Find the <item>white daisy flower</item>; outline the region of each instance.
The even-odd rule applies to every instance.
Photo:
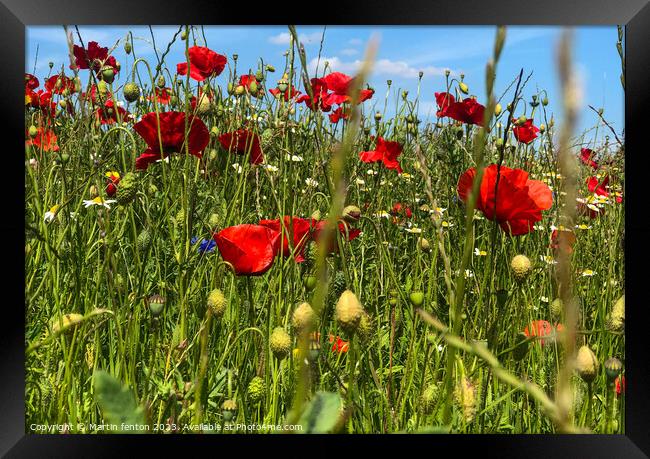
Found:
[[[589,230],[593,227],[585,224],[581,224],[579,225],[575,225],[576,230],[577,229],[585,230]]]
[[[540,255],[540,257],[541,261],[542,261],[549,265],[555,265],[558,263],[552,256],[548,256]]]
[[[486,256],[487,254],[487,252],[483,250],[479,250],[479,248],[475,248],[474,253],[477,256]]]
[[[311,178],[307,178],[306,180],[305,178],[305,184],[309,187],[316,187],[318,186],[318,182],[315,180]]]
[[[85,200],[83,201],[85,208],[87,208],[93,206],[102,206],[108,209],[110,209],[110,204],[117,202],[116,200],[105,200],[101,197],[99,196],[91,200]]]
[[[48,223],[52,222],[55,218],[59,209],[60,205],[57,204],[50,208],[49,211],[45,212],[44,217],[44,221]]]
[[[410,228],[405,228],[404,230],[412,234],[419,234],[423,233],[421,228],[413,227]]]
[[[596,273],[596,272],[590,269],[586,269],[581,272],[581,276],[584,277],[591,277],[595,275]]]
[[[540,302],[541,301],[545,303],[548,303],[549,302],[549,298],[544,296],[541,296],[540,298]]]
[[[243,170],[242,166],[238,163],[234,163],[231,165],[237,172],[237,173],[241,174],[243,171]]]
[[[356,180],[356,184],[359,185],[365,185],[365,181],[361,179],[357,178]]]
[[[390,216],[389,212],[381,210],[373,215],[377,218],[390,218]]]
[[[304,161],[303,157],[302,157],[298,155],[294,155],[286,154],[286,160],[289,160],[293,162],[300,162]]]
[[[269,164],[263,164],[262,167],[268,171],[271,172],[278,172],[279,170],[279,168],[273,165]]]
[[[377,171],[370,169],[367,171],[367,175],[377,175],[378,173]]]

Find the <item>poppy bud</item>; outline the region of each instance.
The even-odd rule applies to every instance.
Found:
[[[207,306],[211,311],[217,318],[221,318],[225,312],[226,306],[226,300],[221,290],[217,289],[213,289],[209,294],[207,300]]]
[[[182,31],[180,36],[181,40],[185,41],[186,40],[188,35],[187,33],[187,29],[182,30]]]
[[[127,82],[124,87],[123,92],[125,99],[129,102],[133,102],[137,100],[140,96],[141,92],[139,86],[134,82]]]
[[[529,258],[524,255],[516,255],[511,262],[511,266],[515,279],[520,282],[526,279],[531,270],[531,262]]]
[[[419,76],[419,80],[420,79],[423,77],[424,73],[423,71],[419,71],[418,76]]]
[[[156,82],[156,86],[160,89],[162,89],[165,87],[166,83],[166,81],[163,75],[161,75],[157,78]]]
[[[67,164],[69,160],[70,156],[68,155],[70,154],[64,153],[60,155],[60,160],[62,164]]]
[[[136,240],[136,247],[138,251],[143,254],[146,253],[150,246],[152,241],[151,233],[147,229],[143,229],[138,236]]]
[[[120,181],[116,195],[116,199],[119,205],[126,205],[134,200],[137,192],[137,178],[135,174],[129,171]]]
[[[287,332],[281,327],[276,327],[271,334],[269,340],[269,345],[272,352],[275,356],[277,358],[280,360],[284,359],[289,353],[291,349],[291,338]]]
[[[552,316],[555,318],[559,318],[562,316],[564,308],[563,303],[563,302],[560,298],[556,298],[551,304],[551,308],[550,308]]]
[[[426,253],[430,252],[431,248],[430,244],[428,240],[424,238],[418,238],[418,248],[422,251]]]
[[[38,134],[38,130],[35,125],[30,125],[29,129],[28,130],[29,135],[31,138],[35,138]]]
[[[460,407],[465,421],[467,423],[471,422],[474,418],[476,413],[476,385],[468,378],[462,378],[461,380],[454,390],[454,394],[456,401]]]
[[[265,392],[265,384],[263,379],[259,376],[255,376],[250,382],[248,386],[247,391],[248,397],[251,402],[256,403],[260,401],[264,398]]]
[[[408,95],[408,91],[404,90],[402,93],[402,97],[405,101],[406,100]]]
[[[82,314],[72,313],[68,313],[59,318],[56,318],[52,321],[51,326],[52,332],[56,333],[60,331],[64,331],[68,334],[72,334],[75,328],[82,322],[83,318]]]
[[[539,127],[540,133],[544,133],[546,131],[546,127],[545,124],[541,123]]]
[[[240,85],[237,85],[235,88],[234,93],[236,96],[240,96],[244,94],[245,90],[244,86]]]
[[[336,319],[340,327],[348,333],[353,334],[356,330],[359,324],[363,310],[362,306],[354,293],[349,290],[345,290],[340,296],[335,308],[335,313]]]
[[[225,422],[231,422],[234,417],[237,410],[237,404],[235,400],[229,399],[223,402],[222,407],[222,416]]]
[[[467,94],[468,94],[469,89],[467,85],[463,82],[460,82],[459,84],[459,88],[462,93]]]
[[[101,74],[102,80],[105,81],[110,84],[114,81],[114,78],[115,74],[113,68],[110,66],[106,66],[102,69]]]
[[[495,107],[495,115],[498,116],[499,116],[502,111],[502,107],[500,103],[497,103]]]
[[[315,321],[316,317],[313,309],[307,302],[303,302],[294,310],[292,318],[292,327],[299,332],[310,329],[313,325]]]
[[[264,74],[262,70],[260,69],[256,72],[255,77],[255,79],[260,82],[262,82],[264,79]]]
[[[209,227],[212,229],[216,229],[220,222],[219,214],[213,213],[209,216],[208,223]]]
[[[525,115],[521,115],[516,121],[516,124],[520,126],[526,123],[527,119]]]
[[[374,117],[376,121],[380,121],[382,118],[382,113],[378,111],[377,111],[374,116]]]
[[[586,382],[591,383],[598,373],[599,365],[598,359],[593,352],[588,346],[584,345],[579,349],[576,361],[576,369],[581,378]]]
[[[542,100],[542,104],[543,106],[547,106],[549,102],[548,98],[546,97],[545,96]]]
[[[350,223],[354,223],[358,221],[361,215],[361,211],[357,206],[353,205],[347,205],[343,210],[342,214],[342,218],[345,222]]]
[[[303,284],[305,288],[308,292],[313,290],[315,288],[317,280],[316,281],[316,276],[312,275],[306,275],[303,280]]]
[[[105,97],[109,90],[108,86],[105,81],[101,80],[97,83],[97,89],[98,91],[102,97]]]
[[[412,291],[409,295],[409,299],[411,303],[414,307],[421,307],[424,301],[424,293],[421,291]]]
[[[625,295],[622,295],[617,301],[614,306],[609,316],[607,323],[607,328],[612,331],[618,332],[622,332],[624,330],[625,320]]]
[[[268,72],[275,72],[275,67],[269,64],[267,64],[266,67],[265,67]]]
[[[370,315],[364,310],[361,317],[357,330],[357,333],[362,340],[366,340],[372,336],[374,329]]]
[[[429,384],[425,389],[420,397],[420,403],[425,413],[428,414],[431,412],[434,407],[437,400],[438,400],[439,388],[437,384]]]
[[[165,304],[165,298],[158,294],[155,294],[148,298],[148,306],[151,313],[153,317],[158,317],[162,312],[164,308]]]
[[[613,357],[606,360],[604,364],[605,369],[608,380],[611,384],[620,374],[622,369],[622,362],[617,358]]]
[[[129,55],[130,54],[132,50],[132,46],[130,42],[130,41],[127,40],[124,45],[124,50],[127,55]]]

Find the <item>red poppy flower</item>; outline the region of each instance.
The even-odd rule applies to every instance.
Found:
[[[57,138],[52,130],[46,129],[39,127],[37,130],[37,135],[32,138],[29,134],[28,129],[26,132],[26,146],[32,146],[39,150],[48,151],[58,151],[59,147],[57,143]]]
[[[136,159],[136,169],[146,169],[148,165],[161,158],[161,154],[165,156],[171,154],[185,151],[185,131],[186,117],[188,118],[189,132],[187,138],[189,153],[201,159],[201,154],[208,144],[209,140],[209,132],[203,121],[196,117],[188,116],[183,112],[172,112],[159,113],[160,124],[156,113],[152,112],[143,116],[141,121],[135,124],[133,128],[145,141],[149,148]],[[160,129],[160,141],[159,138],[159,127]]]
[[[515,137],[518,141],[522,143],[527,144],[531,143],[537,136],[538,131],[539,133],[539,128],[533,125],[533,119],[528,119],[521,125],[514,124],[513,131]],[[517,120],[513,120],[513,122],[517,123]]]
[[[327,83],[322,78],[312,78],[310,82],[313,96],[313,99],[307,94],[302,95],[296,99],[296,103],[304,102],[313,111],[319,109],[324,112],[330,112],[332,103],[328,102]]]
[[[75,57],[75,64],[70,66],[71,69],[92,69],[96,72],[100,72],[103,66],[111,66],[116,74],[118,72],[116,60],[113,56],[108,56],[108,47],[100,47],[96,41],[89,41],[87,50],[75,44],[73,48],[73,53]]]
[[[283,94],[284,100],[287,102],[291,99],[299,95],[301,92],[295,89],[295,87],[291,87],[291,93],[290,95],[289,89],[285,90]],[[274,97],[279,98],[282,93],[279,88],[272,88],[268,90]]]
[[[455,103],[455,97],[451,94],[447,92],[442,93],[436,92],[435,97],[438,108],[436,115],[439,118],[449,116],[447,112],[450,106]]]
[[[120,180],[120,176],[112,173],[108,173],[107,176],[108,182],[105,190],[106,194],[110,197],[114,196],[117,190],[117,184],[118,186]]]
[[[249,224],[243,224],[226,228],[213,236],[222,257],[232,265],[237,275],[260,275],[269,270],[272,265],[279,246],[280,233],[265,226]]]
[[[245,129],[239,129],[239,130],[223,134],[219,136],[219,141],[224,149],[230,152],[235,152],[239,154],[245,155],[250,153],[250,164],[259,164],[263,162],[264,158],[260,145],[259,135]]]
[[[188,50],[190,68],[189,73],[191,78],[200,82],[207,78],[220,75],[224,69],[228,58],[213,51],[206,47],[194,46]],[[180,75],[186,75],[188,66],[187,62],[177,63],[177,73]]]
[[[576,236],[574,232],[569,230],[559,230],[555,229],[552,233],[551,238],[550,248],[555,249],[560,249],[560,233],[563,234],[566,239],[567,243],[567,253],[573,253],[573,246],[576,241]]]
[[[329,342],[332,343],[332,352],[335,352],[340,353],[347,352],[349,349],[349,342],[342,340],[339,336],[329,335]]]
[[[281,234],[282,242],[282,252],[283,256],[287,257],[294,253],[295,255],[295,261],[299,263],[305,261],[304,254],[304,250],[310,238],[310,233],[315,221],[311,219],[307,219],[296,217],[285,216],[283,220],[284,228],[284,234]],[[260,220],[259,225],[267,227],[280,233],[282,231],[280,219],[274,220]],[[281,248],[278,247],[278,254]],[[289,240],[293,241],[289,245]]]
[[[127,120],[130,116],[128,112],[123,108],[115,105],[112,100],[107,100],[103,107],[98,107],[95,112],[96,118],[103,124],[112,124],[118,122],[118,121],[123,122]]]
[[[345,102],[351,102],[352,100],[350,93],[354,82],[352,77],[339,72],[333,72],[322,78],[328,89],[329,90],[333,91],[326,96],[326,102],[328,105],[341,104]],[[359,98],[357,103],[361,103],[371,98],[374,94],[374,90],[368,89],[362,89],[359,94]]]
[[[26,88],[25,97],[25,105],[34,108],[39,109],[45,114],[53,117],[56,112],[56,104],[52,100],[52,95],[49,91],[39,90],[35,92],[30,89]]]
[[[402,147],[398,142],[390,141],[385,141],[382,137],[378,137],[377,142],[376,149],[372,151],[359,152],[360,160],[367,163],[382,161],[386,168],[397,170],[398,173],[402,174],[402,168],[396,158],[402,153]]]
[[[626,383],[625,376],[620,375],[616,377],[615,382],[615,390],[617,397],[625,393],[626,385]]]
[[[336,110],[329,115],[330,122],[335,123],[336,123],[341,119],[347,119],[349,118],[349,114],[347,110],[344,110],[344,107],[338,107]]]
[[[601,183],[598,178],[594,176],[588,177],[586,181],[589,191],[596,194],[601,196],[608,197],[609,193],[606,188],[607,188],[609,181],[609,176],[605,176],[605,177]]]
[[[520,169],[511,169],[501,165],[499,176],[498,196],[495,196],[495,186],[497,178],[497,165],[493,164],[485,168],[476,203],[476,209],[480,210],[488,219],[497,221],[505,232],[514,235],[523,235],[533,230],[534,223],[542,219],[541,211],[550,209],[552,203],[552,192],[544,182],[528,179],[528,173]],[[460,177],[457,188],[460,199],[465,203],[469,195],[476,172],[475,168],[470,168]]]
[[[240,76],[239,85],[244,86],[247,90],[251,91],[251,86],[254,82],[256,84],[259,89],[260,84],[254,76],[250,74],[245,74],[247,75],[242,75]]]
[[[595,155],[594,151],[588,148],[581,148],[581,151],[580,158],[583,163],[593,168],[593,169],[597,169],[599,167],[597,162],[594,159]]]
[[[159,104],[169,104],[171,100],[171,88],[160,88],[156,87],[153,95],[148,96],[148,100],[152,101],[156,100]]]
[[[52,93],[57,94],[63,94],[66,89],[71,93],[75,93],[75,87],[74,80],[64,75],[53,75],[45,82],[45,86],[46,90]]]
[[[31,74],[27,73],[25,73],[25,85],[26,89],[30,89],[32,90],[36,89],[39,85],[40,84],[38,78]]]
[[[348,224],[343,222],[339,222],[338,227],[339,232],[348,242],[353,240],[361,234],[361,230],[352,227]],[[319,243],[324,237],[323,232],[327,221],[323,220],[318,222],[314,225],[313,240]],[[337,238],[333,237],[328,247],[328,252],[331,253],[337,251]]]
[[[537,320],[531,322],[524,330],[524,334],[528,337],[534,337],[543,338],[539,340],[541,345],[544,346],[549,339],[549,338],[553,336],[553,328],[549,322],[545,320]]]

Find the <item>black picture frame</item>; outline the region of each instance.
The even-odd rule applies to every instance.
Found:
[[[11,457],[114,457],[119,454],[133,455],[135,447],[145,445],[149,454],[173,454],[173,449],[194,455],[198,444],[212,447],[237,446],[240,454],[249,455],[250,448],[256,447],[273,456],[351,454],[356,443],[363,442],[364,451],[387,451],[391,445],[404,452],[422,448],[425,454],[445,454],[441,448],[466,456],[476,451],[483,456],[512,457],[634,458],[650,456],[650,389],[647,378],[650,371],[646,324],[643,317],[648,295],[644,286],[649,249],[650,223],[645,219],[647,195],[646,157],[649,153],[645,130],[650,124],[647,106],[650,101],[650,5],[647,0],[547,0],[536,2],[466,0],[462,2],[413,0],[343,3],[271,2],[261,5],[245,2],[197,1],[191,4],[166,0],[85,2],[80,0],[2,0],[0,6],[0,26],[3,36],[0,93],[4,158],[9,161],[2,175],[3,209],[0,227],[3,242],[4,266],[0,329],[0,454]],[[625,93],[626,173],[626,288],[629,321],[626,327],[626,435],[519,435],[509,436],[476,435],[410,436],[339,436],[335,439],[318,436],[218,436],[192,436],[68,435],[26,435],[24,418],[24,311],[19,298],[24,297],[24,270],[15,268],[23,257],[21,240],[25,237],[21,214],[24,209],[22,167],[24,105],[22,101],[26,26],[64,24],[185,24],[280,24],[493,25],[625,25],[626,88]],[[224,449],[213,449],[210,454],[224,454]],[[292,442],[287,450],[279,443]]]

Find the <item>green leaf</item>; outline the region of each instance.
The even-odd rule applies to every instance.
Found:
[[[340,395],[336,393],[326,392],[318,392],[305,408],[298,422],[303,428],[302,433],[328,433],[334,428],[338,421],[341,413],[342,401]]]
[[[115,431],[133,433],[142,433],[148,429],[146,422],[144,409],[137,404],[134,394],[129,387],[122,385],[120,381],[102,370],[98,370],[93,373],[93,378],[95,397],[96,401],[100,408],[103,416],[106,423],[112,424],[110,431]]]

